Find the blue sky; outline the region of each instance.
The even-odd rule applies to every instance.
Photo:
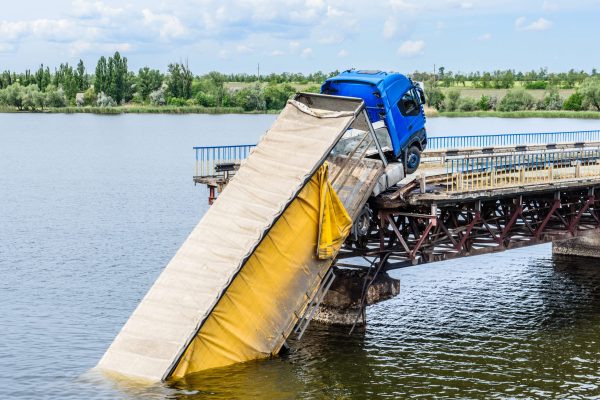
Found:
[[[35,68],[41,63],[53,66],[65,61],[75,64],[81,57],[91,71],[100,55],[109,55],[118,50],[128,57],[130,68],[135,69],[146,65],[164,70],[169,62],[187,60],[193,72],[200,74],[211,70],[254,73],[259,62],[262,72],[303,72],[340,70],[353,67],[411,72],[415,70],[432,70],[434,64],[456,72],[513,68],[520,70],[547,68],[551,71],[600,68],[600,47],[598,39],[598,27],[600,23],[600,0],[508,0],[502,1],[478,0],[381,0],[377,1],[275,0],[25,0],[2,5],[0,16],[0,70]]]

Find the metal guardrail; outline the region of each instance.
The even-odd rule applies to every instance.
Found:
[[[560,143],[569,143],[600,141],[600,130],[590,130],[586,131],[549,132],[531,133],[519,133],[484,135],[450,136],[444,136],[428,137],[428,150],[455,149],[474,147],[511,146]],[[246,144],[244,145],[194,147],[196,154],[196,176],[210,177],[219,175],[216,169],[217,165],[225,163],[238,163],[247,157],[255,144]]]
[[[446,159],[446,190],[452,192],[463,192],[513,186],[520,186],[530,184],[552,182],[558,180],[583,178],[588,177],[600,177],[600,148],[583,148],[568,150],[551,150],[526,153],[513,153],[486,155],[465,158],[461,157],[450,157]]]
[[[203,176],[208,177],[217,175],[217,165],[224,163],[239,163],[246,158],[247,158],[251,151],[256,145],[232,145],[230,146],[222,146],[194,147],[196,155],[196,176]]]
[[[528,133],[509,133],[503,134],[481,135],[449,136],[428,136],[428,149],[434,150],[441,149],[452,149],[470,147],[479,147],[502,146],[533,144],[544,144],[555,143],[600,141],[600,130],[588,130],[586,131],[548,132]]]

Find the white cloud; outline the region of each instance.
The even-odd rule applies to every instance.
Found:
[[[537,20],[527,24],[527,19],[524,17],[518,17],[515,22],[515,27],[519,30],[538,31],[542,31],[547,30],[551,28],[553,24],[552,22],[541,17]]]
[[[328,5],[327,7],[327,11],[326,13],[327,17],[341,17],[345,15],[346,13],[343,11]]]
[[[248,45],[242,44],[238,44],[236,47],[236,52],[240,54],[250,54],[254,52],[254,48]]]
[[[229,52],[225,49],[220,49],[218,53],[218,57],[221,59],[228,59],[229,57]]]
[[[420,2],[409,0],[389,0],[389,5],[393,11],[402,13],[403,12],[412,12],[416,11],[421,7]]]
[[[274,56],[283,56],[285,53],[282,51],[278,50],[274,50],[270,52],[269,55]]]
[[[343,49],[341,49],[337,54],[337,56],[341,58],[346,57],[350,54],[349,53],[347,50]]]
[[[408,57],[417,55],[422,54],[426,43],[422,40],[408,40],[403,42],[398,49],[398,53],[403,56],[407,56]]]
[[[143,9],[142,12],[143,18],[143,22],[145,25],[155,29],[159,34],[161,38],[166,39],[177,38],[186,35],[187,29],[177,17],[172,15],[154,13],[148,9]]]
[[[477,40],[482,41],[488,41],[492,39],[492,34],[488,33],[485,33],[477,37]]]
[[[34,36],[51,41],[64,41],[77,36],[76,27],[71,21],[64,19],[38,19],[30,21],[0,21],[0,37],[6,41],[13,41],[26,36]]]
[[[84,18],[103,17],[113,17],[118,15],[124,12],[124,9],[119,7],[112,7],[108,6],[101,1],[75,0],[72,3],[72,11],[75,16]]]
[[[9,43],[0,43],[0,54],[5,54],[13,52],[15,50],[15,46],[13,44]]]
[[[89,54],[94,53],[99,51],[105,53],[114,53],[116,50],[122,53],[131,51],[135,48],[129,43],[101,43],[93,42],[82,40],[77,40],[69,45],[69,52],[72,57],[79,56],[83,54]]]
[[[334,44],[339,44],[343,42],[344,40],[344,36],[338,33],[335,33],[330,35],[322,37],[322,38],[317,41],[321,44],[331,45]]]
[[[308,58],[312,57],[313,53],[313,52],[312,48],[304,48],[301,52],[300,56],[305,59]]]
[[[552,2],[546,1],[544,1],[542,5],[543,12],[544,11],[557,11],[559,8],[558,4]]]
[[[296,54],[299,50],[300,46],[301,45],[299,41],[290,41],[289,44],[290,51],[292,54]]]
[[[397,24],[395,18],[391,17],[386,19],[383,25],[383,37],[387,39],[393,38],[397,31]]]

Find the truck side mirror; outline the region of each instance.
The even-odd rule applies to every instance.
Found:
[[[426,98],[423,89],[421,87],[417,87],[417,91],[419,96],[419,100],[421,104],[426,104]]]

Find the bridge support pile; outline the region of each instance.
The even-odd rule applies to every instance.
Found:
[[[600,258],[600,231],[597,235],[571,238],[553,242],[553,253],[559,255],[574,256],[587,257]]]

